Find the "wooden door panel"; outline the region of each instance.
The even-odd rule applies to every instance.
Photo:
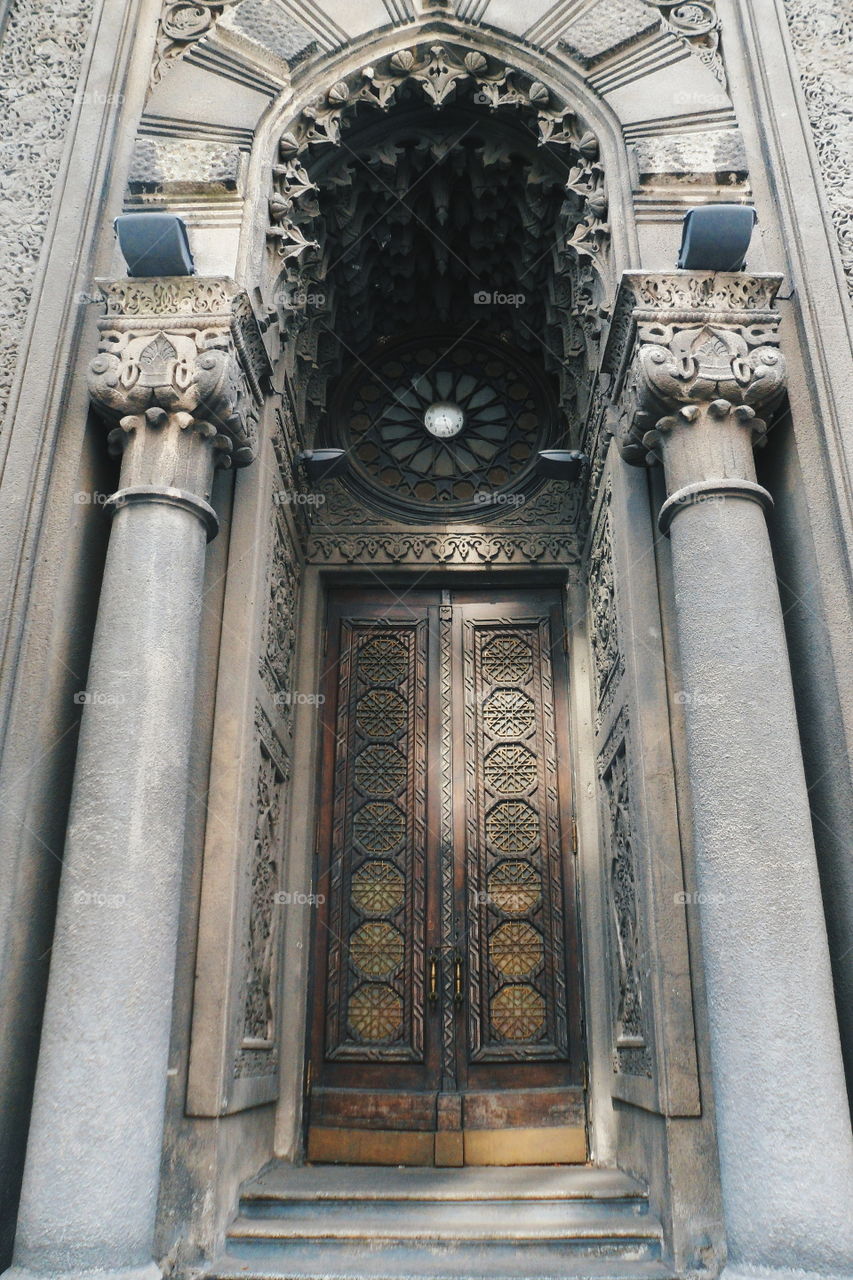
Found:
[[[322,814],[319,835],[321,905],[315,947],[309,1159],[373,1163],[479,1163],[528,1161],[583,1158],[585,1153],[576,926],[570,826],[566,675],[559,596],[556,591],[480,594],[425,591],[395,597],[342,591],[330,600]],[[514,1141],[502,1144],[488,1134],[509,1131]]]
[[[567,956],[563,886],[567,851],[560,819],[549,612],[523,616],[483,617],[483,606],[469,605],[460,609],[460,647],[465,709],[465,821],[458,840],[464,843],[468,969],[468,1064],[567,1062],[569,1054],[566,985]]]
[[[359,603],[344,596],[331,602],[328,623],[323,792],[319,838],[320,872],[317,891],[321,899],[314,956],[314,1028],[312,1056],[317,1088],[435,1090],[435,1049],[428,1044],[425,1025],[428,913],[427,806],[428,802],[427,755],[429,634],[427,604],[395,609],[393,601]]]

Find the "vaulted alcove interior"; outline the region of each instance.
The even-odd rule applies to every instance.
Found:
[[[348,449],[352,480],[365,500],[379,493],[396,516],[483,516],[483,490],[531,486],[536,448],[576,443],[604,310],[602,276],[609,238],[606,196],[597,140],[569,108],[556,108],[546,87],[533,82],[521,89],[506,70],[475,54],[460,55],[433,46],[406,74],[366,70],[360,90],[341,81],[335,102],[303,111],[301,130],[283,134],[271,203],[273,261],[285,258],[273,297],[290,375],[309,440]],[[423,414],[430,403],[458,402],[466,415],[465,438],[423,439]]]

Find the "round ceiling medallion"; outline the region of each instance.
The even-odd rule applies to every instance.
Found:
[[[331,425],[334,444],[347,450],[351,463],[346,482],[403,517],[446,519],[450,516],[486,519],[506,511],[506,494],[539,488],[535,468],[537,451],[547,446],[554,423],[553,403],[547,390],[524,358],[510,348],[480,339],[444,337],[401,341],[379,347],[342,381],[332,407]]]

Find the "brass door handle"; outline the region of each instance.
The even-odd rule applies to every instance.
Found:
[[[436,1003],[438,999],[438,959],[436,954],[432,952],[429,957],[428,966],[428,1000],[432,1003]]]
[[[463,1003],[463,987],[462,964],[462,957],[457,953],[454,957],[454,1003],[459,1004]]]

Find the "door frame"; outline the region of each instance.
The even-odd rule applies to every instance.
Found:
[[[381,574],[369,564],[343,568],[311,564],[305,565],[297,629],[295,683],[298,696],[294,717],[293,794],[284,865],[284,887],[309,898],[315,891],[315,843],[321,795],[320,764],[322,745],[317,703],[309,700],[319,690],[322,667],[322,643],[329,593],[340,588],[375,590],[438,588],[473,592],[491,588],[508,591],[537,587],[560,588],[566,629],[569,693],[567,734],[579,848],[574,867],[578,938],[577,956],[581,1011],[581,1039],[585,1061],[588,1161],[599,1162],[611,1159],[615,1148],[615,1127],[606,1078],[598,1081],[594,1064],[606,1062],[607,1008],[600,971],[605,923],[600,882],[600,848],[593,751],[586,594],[576,567],[540,569],[525,563],[492,571],[479,565],[459,567],[383,566]],[[310,1049],[313,913],[308,903],[290,909],[281,926],[280,1008],[290,1011],[284,1022],[291,1049],[299,1042],[302,1051],[281,1054],[279,1101],[276,1106],[275,1155],[300,1163],[305,1149],[307,1076]]]

